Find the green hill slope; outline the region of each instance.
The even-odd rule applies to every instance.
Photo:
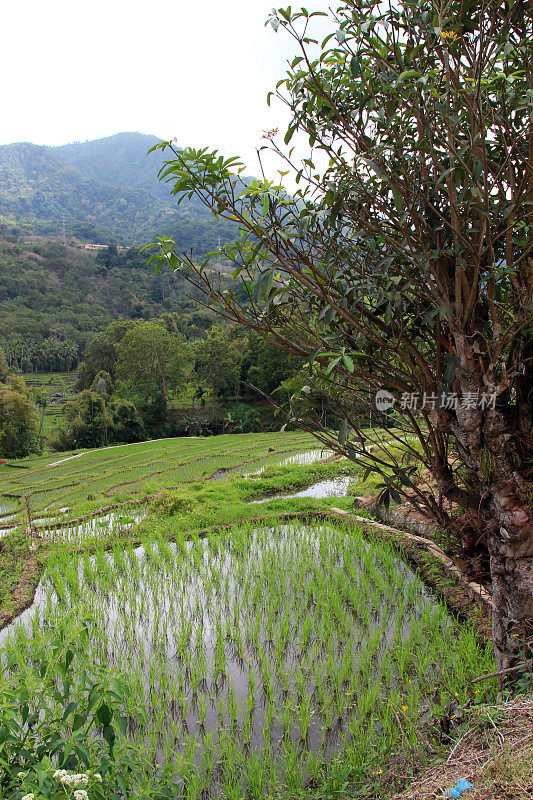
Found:
[[[180,249],[193,251],[200,256],[217,247],[219,237],[223,242],[235,237],[235,228],[230,224],[216,221],[202,205],[193,201],[185,201],[178,207],[167,186],[158,182],[157,175],[162,159],[160,151],[146,156],[148,149],[158,141],[157,137],[131,133],[122,133],[104,139],[52,148],[23,143],[0,146],[0,217],[16,222],[24,233],[60,234],[64,217],[67,236],[102,243],[144,244],[162,233],[174,236]]]
[[[63,246],[57,242],[17,243],[0,239],[0,305],[2,309],[2,323],[0,327],[0,343],[10,363],[15,363],[25,371],[67,370],[75,367],[82,356],[88,341],[100,330],[117,318],[155,318],[166,312],[190,313],[192,326],[197,315],[200,327],[203,322],[196,303],[185,296],[190,289],[184,280],[167,271],[162,271],[156,278],[146,264],[146,256],[133,248],[123,253],[104,251],[96,256],[83,250]]]
[[[136,133],[125,132],[93,141],[79,142],[51,148],[52,154],[69,166],[75,169],[85,177],[108,185],[138,192],[147,192],[158,199],[164,206],[173,206],[168,186],[158,181],[157,174],[164,157],[160,151],[147,154],[148,150],[160,141],[158,137]]]

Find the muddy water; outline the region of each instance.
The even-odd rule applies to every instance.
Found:
[[[72,525],[59,525],[50,522],[48,529],[39,531],[44,538],[50,538],[56,541],[73,541],[105,536],[114,531],[128,528],[142,521],[146,513],[145,506],[133,509],[120,509],[79,522],[74,521]]]
[[[250,502],[257,504],[266,502],[270,500],[284,498],[308,497],[319,499],[330,497],[342,497],[346,495],[350,482],[354,481],[354,476],[344,476],[336,478],[320,481],[306,488],[296,492],[288,494],[278,494]]]
[[[19,508],[17,500],[0,496],[0,539],[15,527]]]
[[[261,475],[269,466],[281,466],[294,464],[297,465],[310,465],[330,456],[334,453],[330,450],[316,448],[312,450],[298,453],[288,456],[281,456],[275,453],[261,460],[261,466],[252,470],[242,472],[243,477],[251,477]]]

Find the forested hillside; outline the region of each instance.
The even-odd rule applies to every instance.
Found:
[[[170,202],[169,188],[167,184],[159,182],[157,176],[163,157],[160,151],[148,153],[149,149],[160,141],[159,137],[135,133],[125,132],[93,141],[77,142],[49,149],[52,154],[87,178],[115,187],[141,192],[146,192],[156,197],[167,206]],[[199,209],[205,210],[199,202],[194,200],[189,203]]]
[[[21,235],[36,234],[57,235],[61,233],[64,218],[67,240],[76,239],[101,243],[143,244],[163,233],[172,235],[181,250],[192,250],[200,256],[217,247],[219,238],[224,241],[234,238],[234,228],[230,223],[218,221],[197,202],[185,201],[178,207],[167,186],[158,182],[157,175],[162,159],[160,151],[147,155],[148,149],[158,141],[157,137],[131,133],[124,133],[98,140],[52,148],[25,143],[0,146],[0,218],[15,224],[17,233]]]
[[[194,332],[195,324],[200,331],[206,328],[205,316],[194,302],[187,299],[185,281],[171,273],[161,272],[156,278],[146,264],[147,256],[132,248],[119,254],[113,246],[95,255],[73,247],[65,247],[58,242],[16,243],[0,239],[0,303],[2,307],[2,324],[0,330],[0,343],[9,361],[25,371],[68,370],[76,367],[90,339],[115,319],[151,319],[169,311],[190,315],[186,320]]]

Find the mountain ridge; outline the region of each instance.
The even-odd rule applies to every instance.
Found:
[[[30,231],[49,222],[48,230],[60,234],[64,218],[68,236],[103,243],[143,244],[162,234],[173,235],[180,250],[192,250],[200,256],[216,248],[219,240],[226,241],[235,238],[236,228],[230,223],[217,221],[199,201],[186,199],[179,207],[166,184],[158,182],[157,175],[164,159],[159,151],[147,155],[147,150],[161,140],[154,136],[131,132],[122,132],[108,137],[52,147],[23,142],[0,146],[0,217],[25,225]]]

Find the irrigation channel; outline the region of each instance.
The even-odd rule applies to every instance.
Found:
[[[125,675],[130,691],[126,739],[145,752],[153,764],[183,787],[187,797],[261,798],[277,791],[296,792],[339,758],[356,770],[374,768],[401,744],[416,747],[422,720],[430,720],[441,702],[466,703],[472,694],[471,677],[492,667],[489,648],[482,650],[472,629],[456,624],[389,545],[366,540],[358,529],[340,524],[284,524],[264,528],[244,526],[193,540],[148,541],[141,547],[86,553],[77,560],[59,553],[50,561],[32,607],[0,635],[5,679],[9,676],[8,656],[15,671],[46,639],[46,631],[60,629],[75,637],[76,622],[90,615],[96,622],[89,655],[95,663],[106,664]],[[139,725],[134,709],[143,708],[149,721]]]

